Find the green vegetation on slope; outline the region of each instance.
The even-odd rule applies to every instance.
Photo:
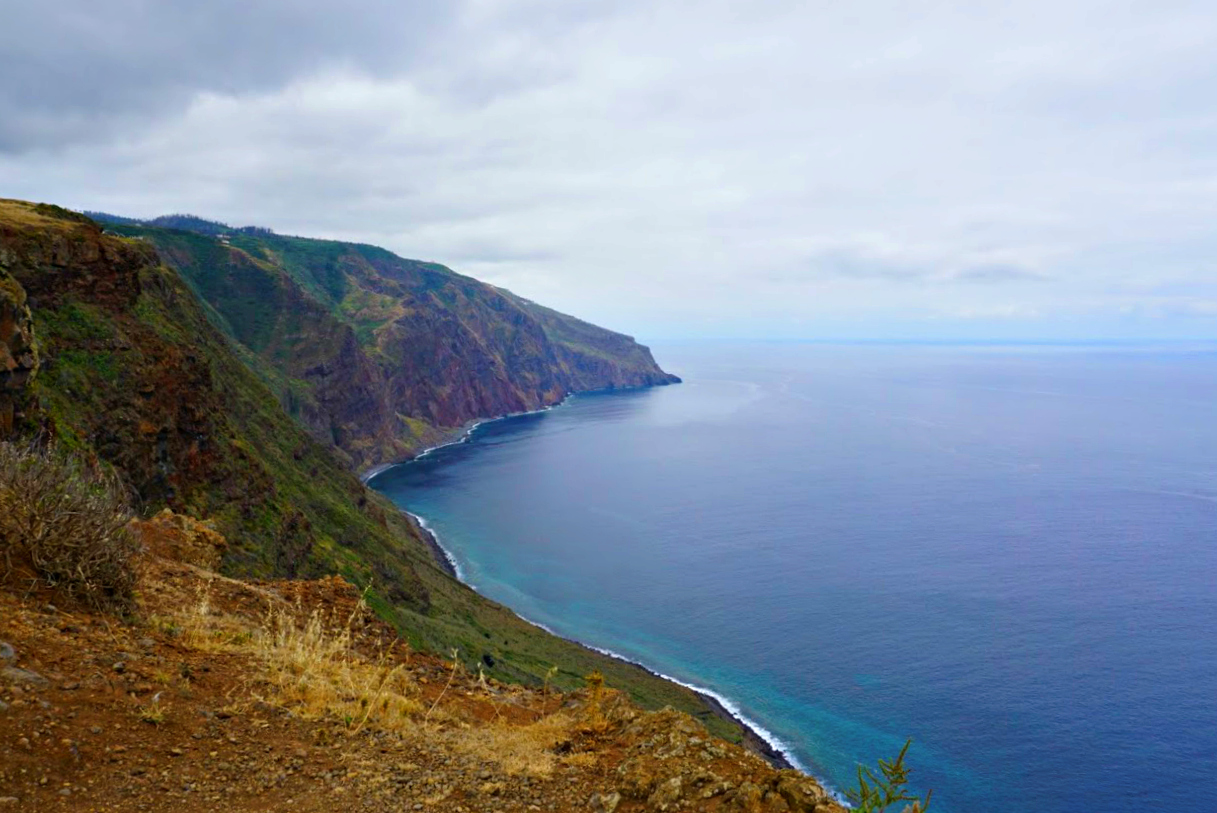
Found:
[[[9,273],[37,304],[32,314],[42,356],[42,370],[29,386],[39,408],[23,418],[21,434],[59,437],[60,443],[115,467],[137,496],[146,515],[167,506],[200,519],[211,519],[230,542],[223,566],[230,574],[248,576],[318,576],[337,572],[361,587],[371,584],[370,605],[416,647],[439,653],[457,648],[463,659],[504,680],[540,684],[551,666],[559,667],[554,683],[567,689],[581,684],[583,675],[600,669],[611,685],[628,691],[645,707],[668,705],[702,716],[716,732],[738,739],[738,729],[711,717],[705,702],[694,693],[544,632],[443,574],[409,519],[359,481],[341,459],[291,419],[265,381],[247,365],[233,336],[217,327],[190,287],[141,240],[105,236],[89,223],[40,216],[30,204],[0,200],[0,271]]]

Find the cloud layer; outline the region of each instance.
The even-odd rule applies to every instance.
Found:
[[[1217,110],[1217,14],[1201,3],[974,3],[624,2],[609,4],[546,0],[415,3],[173,3],[126,0],[105,6],[73,2],[10,9],[0,43],[0,194],[144,216],[184,210],[237,223],[379,243],[408,256],[434,259],[568,311],[647,336],[1200,336],[1217,328]]]

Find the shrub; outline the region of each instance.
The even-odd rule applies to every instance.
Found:
[[[846,792],[856,813],[884,813],[890,806],[905,802],[913,803],[902,808],[900,813],[923,813],[928,809],[933,791],[927,792],[924,798],[913,795],[907,789],[908,777],[910,770],[904,763],[905,757],[912,742],[910,738],[893,761],[879,760],[880,775],[876,775],[869,767],[858,765],[858,788]]]
[[[0,442],[0,577],[6,582],[28,579],[36,589],[40,582],[96,609],[124,611],[131,609],[136,578],[134,566],[139,547],[126,528],[131,513],[125,491],[115,476],[89,470],[77,459],[56,450],[46,451]]]

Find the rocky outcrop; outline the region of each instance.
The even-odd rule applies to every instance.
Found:
[[[148,554],[210,570],[218,569],[228,545],[224,537],[209,523],[176,513],[167,508],[147,520],[133,519],[129,524],[130,531]]]
[[[26,387],[39,368],[39,362],[33,327],[25,290],[5,269],[4,257],[0,256],[0,440],[12,435],[15,422],[27,400]]]

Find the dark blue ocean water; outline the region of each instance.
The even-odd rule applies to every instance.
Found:
[[[468,440],[377,477],[374,485],[429,522],[475,588],[563,634],[622,654],[679,679],[714,689],[787,744],[799,762],[840,788],[850,783],[855,764],[893,755],[910,735],[917,784],[935,788],[935,807],[942,811],[1217,811],[1217,396],[1217,353],[1214,349],[687,344],[656,348],[661,364],[687,378],[683,386],[576,398],[550,412],[484,424]]]

